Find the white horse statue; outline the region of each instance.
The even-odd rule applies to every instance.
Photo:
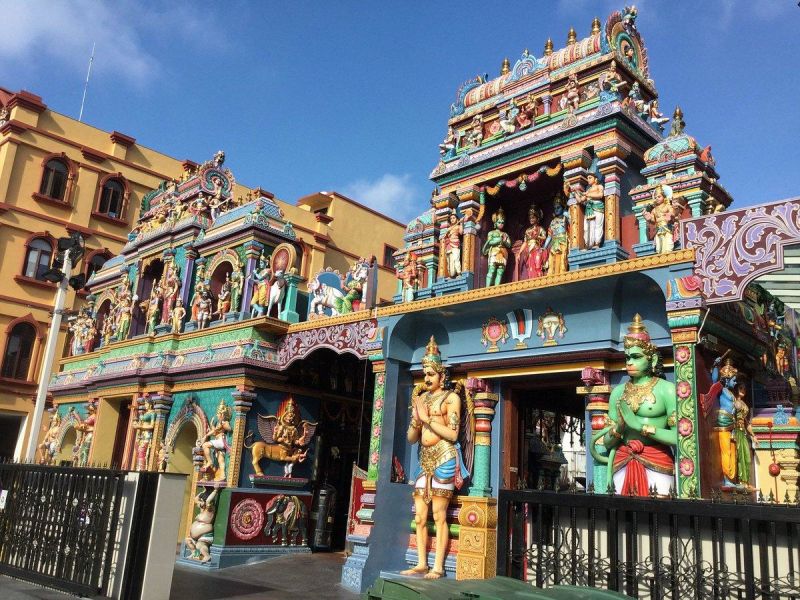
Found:
[[[275,271],[274,280],[270,287],[268,303],[266,307],[258,303],[255,298],[251,303],[251,318],[258,316],[269,316],[272,310],[273,306],[277,306],[278,316],[280,315],[281,305],[285,295],[286,282],[283,270]]]
[[[318,278],[308,283],[308,288],[312,295],[309,310],[309,314],[314,314],[323,315],[323,308],[330,308],[332,317],[338,315],[337,305],[339,305],[344,295],[342,291],[336,288],[320,282]]]

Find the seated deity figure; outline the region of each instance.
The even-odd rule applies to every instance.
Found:
[[[522,129],[529,127],[535,123],[537,112],[536,101],[532,93],[529,93],[522,108],[521,107],[516,117],[516,122],[519,128]]]
[[[501,207],[492,216],[492,221],[495,227],[487,234],[487,238],[482,249],[482,254],[488,257],[488,266],[486,278],[486,287],[495,286],[500,285],[507,263],[509,250],[511,246],[510,236],[503,229],[505,221],[505,213]]]
[[[519,260],[522,264],[519,268],[520,276],[524,276],[521,268],[524,264],[525,270],[524,278],[530,279],[543,276],[548,259],[548,251],[545,246],[547,236],[547,232],[544,227],[540,224],[541,218],[541,210],[532,205],[529,210],[529,226],[525,231],[519,256]]]
[[[436,340],[431,336],[422,360],[424,383],[417,386],[412,393],[412,416],[407,432],[407,439],[410,444],[419,443],[419,468],[413,480],[418,561],[414,567],[401,573],[408,575],[424,574],[425,578],[436,579],[445,576],[444,566],[449,538],[447,519],[447,508],[454,493],[469,475],[462,456],[459,435],[462,413],[461,387],[452,390],[445,387],[445,370]],[[427,521],[431,508],[436,530],[434,567],[429,570],[427,561],[428,535]],[[470,440],[462,439],[467,445]]]
[[[655,245],[656,253],[664,253],[671,252],[674,248],[673,223],[675,219],[675,211],[672,201],[673,192],[671,187],[662,183],[656,187],[653,192],[653,204],[648,206],[643,213],[646,221],[655,225],[655,233],[653,238]]]
[[[596,171],[587,173],[587,189],[583,192],[577,192],[577,200],[584,205],[584,242],[587,249],[599,248],[602,244],[604,235],[605,203],[605,193],[601,177]]]
[[[453,127],[451,125],[443,141],[439,146],[440,155],[444,158],[449,158],[455,155],[457,147],[457,137]]]
[[[742,487],[749,490],[753,489],[751,483],[751,467],[752,463],[751,444],[758,446],[748,415],[749,407],[745,400],[747,389],[738,370],[733,364],[732,359],[726,359],[723,365],[721,356],[714,361],[711,375],[713,396],[719,395],[719,408],[717,412],[717,422],[714,431],[719,447],[724,487]]]
[[[216,480],[226,480],[225,467],[225,456],[229,449],[228,435],[232,430],[230,423],[230,410],[222,399],[219,404],[217,409],[216,416],[212,419],[209,430],[203,438],[201,447],[204,455],[205,461],[201,470],[208,471],[215,468],[217,475]],[[216,468],[212,456],[212,452],[215,454]]]
[[[447,276],[451,278],[457,277],[462,272],[461,255],[461,250],[463,230],[463,225],[454,211],[449,218],[449,225],[444,234],[444,244],[446,260]]]
[[[672,448],[677,445],[676,386],[664,379],[659,354],[638,314],[637,313],[624,338],[624,343],[628,381],[615,387],[611,393],[606,426],[594,436],[590,448],[595,461],[608,464],[609,480],[617,493],[623,495],[647,496],[653,487],[658,495],[667,495],[674,484],[674,456]],[[595,447],[598,442],[608,450],[608,456],[600,455]]]
[[[549,262],[548,274],[560,274],[568,271],[569,233],[569,221],[568,217],[565,213],[564,204],[561,198],[556,198],[553,205],[554,215],[547,229],[547,238],[544,245],[547,249],[549,253],[548,264]]]

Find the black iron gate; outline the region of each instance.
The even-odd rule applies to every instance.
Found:
[[[684,600],[695,599],[800,600],[800,502],[753,502],[739,496],[735,501],[640,498],[582,493],[525,490],[500,492],[498,504],[498,574],[526,580],[540,587],[568,584],[610,589],[637,598]]]
[[[125,473],[119,470],[44,466],[8,463],[0,465],[0,573],[6,574],[78,594],[106,594],[112,561]]]

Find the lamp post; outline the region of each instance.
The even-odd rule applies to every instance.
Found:
[[[53,316],[46,343],[44,357],[39,379],[36,399],[25,458],[28,463],[35,460],[39,432],[46,403],[47,389],[52,370],[52,366],[66,298],[67,288],[71,285],[79,289],[83,287],[84,279],[82,275],[71,279],[71,272],[73,259],[77,262],[83,253],[83,240],[80,234],[73,234],[70,238],[59,238],[59,250],[63,252],[63,267],[56,258],[53,267],[43,274],[44,278],[58,284],[56,295]]]

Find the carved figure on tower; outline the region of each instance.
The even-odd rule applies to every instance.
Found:
[[[447,272],[447,276],[451,278],[457,277],[462,272],[461,250],[463,231],[463,225],[455,211],[450,214],[448,227],[445,231],[444,238],[444,247],[446,259]]]
[[[222,285],[219,293],[217,297],[217,309],[213,314],[218,316],[221,320],[224,318],[225,314],[229,312],[231,308],[231,287],[230,274],[226,273],[226,278]]]
[[[61,427],[61,418],[58,412],[54,412],[51,418],[45,435],[42,441],[38,446],[40,454],[39,463],[43,465],[50,465],[54,464],[56,455],[60,449],[59,444],[59,434]]]
[[[172,311],[171,321],[172,329],[172,333],[181,333],[183,325],[183,320],[186,315],[186,310],[183,305],[183,301],[180,297],[176,300],[176,304]]]
[[[228,437],[232,429],[230,423],[230,409],[222,399],[218,406],[215,417],[211,421],[209,429],[203,437],[201,446],[205,460],[201,470],[206,473],[212,472],[216,473],[215,481],[224,481],[226,477],[225,457],[230,448]]]
[[[486,287],[495,286],[500,284],[507,264],[509,250],[511,247],[511,241],[509,236],[503,229],[505,221],[505,215],[503,209],[499,208],[492,216],[492,221],[495,228],[488,232],[486,240],[482,248],[482,254],[488,257],[488,268],[486,278]]]
[[[457,150],[457,137],[453,127],[450,126],[443,141],[439,146],[440,155],[441,155],[443,159],[454,157]]]
[[[565,211],[564,203],[562,198],[558,197],[554,200],[553,209],[553,216],[547,230],[547,238],[544,245],[549,253],[548,264],[549,262],[548,274],[560,274],[568,271],[569,233],[569,218]]]
[[[589,450],[596,461],[608,465],[609,479],[617,494],[626,495],[647,496],[654,487],[656,494],[667,495],[674,484],[674,458],[673,449],[677,444],[676,386],[664,379],[659,354],[638,314],[636,314],[624,338],[626,365],[629,381],[612,389],[606,426],[593,436]],[[599,454],[597,444],[604,446],[608,452],[607,456]]]
[[[263,441],[257,441],[251,445],[247,445],[247,439],[253,437],[253,432],[248,432],[245,441],[244,447],[251,450],[253,467],[256,475],[260,477],[264,475],[259,463],[264,458],[284,463],[284,477],[291,478],[294,464],[305,460],[318,423],[302,419],[296,403],[291,396],[285,403],[281,412],[277,415],[266,416],[258,415],[257,426]]]
[[[532,93],[529,93],[525,101],[524,105],[519,111],[516,117],[517,124],[521,130],[534,125],[537,114],[537,110],[536,101]]]
[[[144,301],[140,305],[140,309],[145,311],[147,324],[146,331],[148,333],[154,332],[155,328],[159,323],[160,317],[162,292],[161,283],[159,279],[154,286],[149,299]]]
[[[163,300],[161,314],[161,324],[167,324],[171,321],[172,311],[180,290],[181,282],[179,275],[178,267],[171,262],[168,265],[167,270],[162,283],[162,296]]]
[[[711,370],[712,387],[708,395],[712,401],[718,396],[719,404],[714,432],[719,446],[723,485],[730,488],[741,487],[752,491],[751,478],[752,453],[751,440],[754,447],[758,445],[751,424],[749,414],[750,410],[746,401],[747,389],[741,375],[731,359],[726,359],[723,364],[723,356],[716,359]]]
[[[139,418],[132,423],[132,428],[136,431],[135,442],[135,470],[140,471],[147,470],[152,449],[153,431],[155,424],[156,414],[152,402],[149,398],[145,397],[143,404],[143,412]]]
[[[273,276],[270,264],[270,258],[262,252],[260,256],[256,267],[249,277],[252,279],[254,288],[251,305],[256,305],[262,307],[268,306],[270,298],[270,286]],[[255,317],[255,314],[250,315]]]
[[[576,194],[579,202],[584,205],[584,242],[587,249],[597,248],[602,245],[604,235],[605,203],[605,192],[601,175],[596,172],[592,171],[587,174],[587,189],[583,192],[578,191]]]
[[[424,382],[414,388],[412,395],[412,414],[406,437],[410,444],[419,444],[419,467],[413,478],[416,532],[418,557],[417,565],[401,573],[409,575],[424,574],[425,578],[434,579],[443,577],[449,535],[447,521],[447,509],[454,492],[462,487],[464,480],[470,476],[472,449],[471,424],[472,412],[464,397],[464,388],[458,383],[453,390],[445,386],[446,374],[436,340],[431,335],[422,362]],[[436,528],[435,556],[433,568],[429,570],[427,561],[428,517],[431,511]],[[463,456],[459,438],[464,442],[465,450]]]
[[[548,260],[548,251],[545,245],[547,238],[547,230],[540,224],[542,212],[533,204],[528,211],[529,221],[529,227],[525,230],[523,239],[519,249],[518,260],[519,277],[529,279],[543,276]],[[525,273],[521,272],[524,265]]]
[[[78,435],[75,445],[77,449],[77,462],[76,466],[83,467],[88,466],[96,420],[96,413],[97,407],[95,402],[91,401],[87,403],[87,417],[75,425]]]
[[[213,527],[216,510],[215,500],[218,492],[218,488],[214,488],[204,499],[202,492],[196,495],[193,502],[198,506],[199,511],[191,525],[189,531],[189,536],[185,539],[185,543],[190,552],[189,558],[205,563],[210,560],[210,547],[213,541]]]
[[[418,263],[417,254],[409,250],[396,273],[397,277],[402,281],[402,302],[410,302],[414,300],[414,295],[418,288],[420,275],[423,267]]]
[[[479,147],[482,142],[484,137],[483,128],[483,117],[479,114],[474,117],[467,133],[467,142],[474,148]]]
[[[653,237],[656,253],[664,253],[671,252],[674,248],[673,222],[675,219],[675,211],[672,200],[673,192],[671,187],[665,184],[661,184],[656,187],[653,192],[653,204],[647,206],[644,211],[644,216],[647,222],[654,224],[655,228],[655,232]]]

